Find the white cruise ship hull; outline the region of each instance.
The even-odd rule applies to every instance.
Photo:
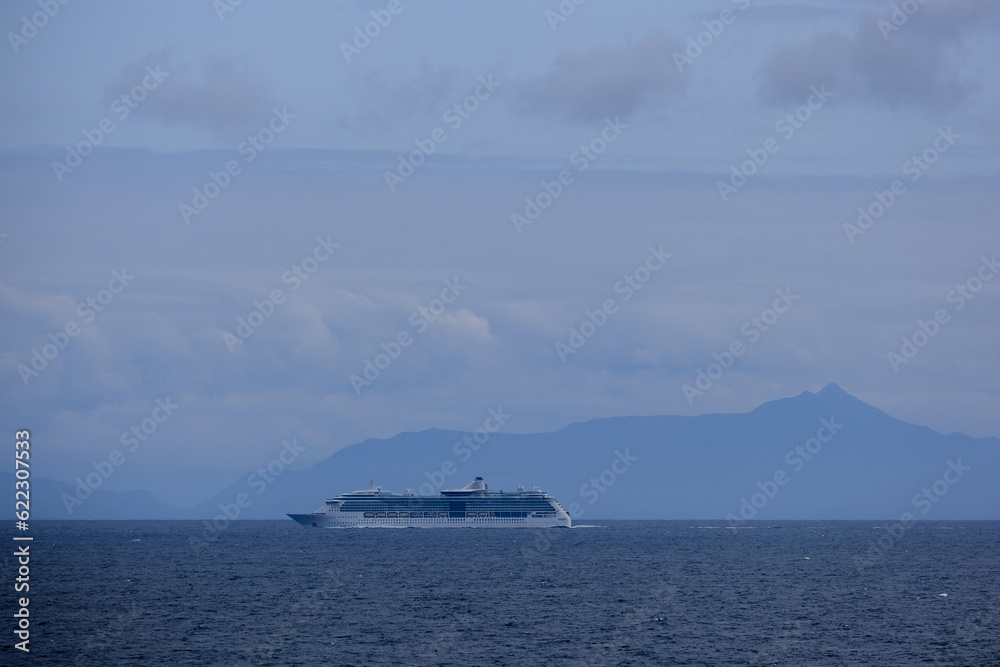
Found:
[[[570,516],[555,499],[535,488],[526,491],[520,486],[516,492],[490,491],[482,477],[476,477],[474,481],[460,489],[442,490],[439,496],[418,496],[411,493],[400,494],[384,491],[373,482],[369,489],[346,493],[326,501],[324,505],[312,513],[287,515],[304,526],[329,528],[372,527],[415,528],[536,528],[571,527]]]
[[[382,527],[395,528],[541,528],[570,527],[571,523],[569,516],[509,518],[489,517],[464,517],[460,518],[442,517],[429,518],[389,517],[364,517],[362,513],[349,513],[343,512],[333,513],[317,512],[308,514],[288,514],[288,516],[304,526],[326,528]]]

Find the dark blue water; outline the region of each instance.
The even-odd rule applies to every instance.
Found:
[[[289,522],[240,522],[206,535],[203,524],[191,522],[34,522],[30,581],[31,654],[13,650],[13,558],[4,557],[2,664],[77,665],[1000,665],[1000,522],[922,522],[894,535],[870,522],[791,522],[730,529],[713,522],[605,522],[604,527],[544,530],[307,529]]]

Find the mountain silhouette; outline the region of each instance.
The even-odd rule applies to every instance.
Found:
[[[136,513],[149,512],[145,518],[209,518],[227,514],[252,519],[280,519],[288,512],[310,512],[328,497],[367,487],[371,478],[385,490],[436,494],[440,489],[460,487],[482,475],[491,488],[509,490],[534,484],[557,498],[578,523],[593,519],[699,519],[739,521],[747,519],[897,519],[906,511],[921,519],[1000,519],[1000,496],[994,486],[1000,475],[1000,439],[938,434],[930,428],[901,421],[829,384],[821,390],[767,402],[747,413],[603,418],[570,425],[555,432],[531,434],[493,433],[480,445],[471,433],[437,429],[402,433],[387,439],[370,439],[344,448],[307,469],[264,476],[253,470],[192,511],[168,510],[148,497],[140,507],[134,493],[128,511],[98,498],[109,493],[100,491],[73,518],[137,518]],[[69,518],[60,506],[60,515],[40,518]]]

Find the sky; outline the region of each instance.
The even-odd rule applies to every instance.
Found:
[[[10,442],[18,429],[32,429],[34,474],[71,483],[119,452],[108,490],[149,489],[163,502],[190,507],[281,452],[287,439],[306,448],[294,465],[307,467],[349,444],[430,427],[472,431],[502,405],[510,432],[543,432],[601,416],[739,412],[833,382],[892,415],[946,433],[1000,436],[998,227],[1000,159],[1000,9],[988,0],[793,2],[762,1],[316,2],[17,2],[0,5],[0,85],[0,425]]]

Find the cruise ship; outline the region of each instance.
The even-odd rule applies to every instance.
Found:
[[[476,479],[461,489],[442,490],[439,496],[415,495],[409,492],[401,494],[384,491],[372,481],[370,488],[343,494],[327,500],[323,506],[309,514],[287,514],[296,521],[307,527],[402,527],[451,528],[455,527],[498,528],[516,527],[525,528],[571,527],[571,518],[554,498],[533,487],[529,491],[520,486],[516,492],[490,491],[481,476]]]

